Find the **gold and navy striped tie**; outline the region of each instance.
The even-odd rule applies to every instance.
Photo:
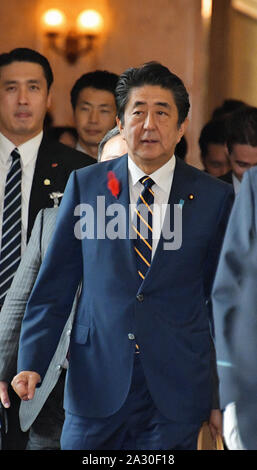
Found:
[[[0,310],[4,300],[5,296],[12,282],[15,273],[19,265],[21,254],[21,173],[20,155],[18,149],[15,148],[11,154],[12,158],[12,163],[6,179],[4,201],[2,228],[2,233],[0,259]]]
[[[139,197],[135,211],[135,216],[133,220],[132,227],[136,234],[136,237],[134,241],[134,248],[136,256],[138,274],[143,281],[151,263],[152,253],[152,218],[153,212],[154,193],[151,188],[154,182],[149,176],[145,176],[140,179],[140,183],[145,187]]]

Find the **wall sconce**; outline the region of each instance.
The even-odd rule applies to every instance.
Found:
[[[54,9],[50,9],[43,14],[42,19],[46,35],[50,47],[58,53],[65,57],[67,61],[71,64],[75,63],[80,56],[88,54],[93,48],[95,39],[97,38],[103,27],[103,18],[96,10],[85,10],[80,13],[77,18],[77,29],[70,29],[67,33],[65,32],[66,26],[66,17],[60,10]],[[59,46],[57,40],[63,36],[64,38],[64,43],[63,47]]]

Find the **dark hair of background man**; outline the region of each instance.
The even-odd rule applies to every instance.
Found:
[[[115,90],[118,80],[118,75],[104,70],[104,71],[100,70],[96,70],[96,71],[84,74],[76,81],[70,93],[71,97],[71,102],[73,110],[75,110],[78,98],[80,91],[86,88],[90,87],[95,89],[108,91],[115,94]]]
[[[249,145],[253,147],[257,147],[257,107],[245,106],[240,108],[234,112],[230,115],[227,124],[227,145],[229,153],[231,153],[234,145],[237,144],[245,145]]]
[[[47,82],[47,87],[49,91],[53,81],[53,75],[51,67],[46,57],[34,50],[27,48],[16,48],[8,53],[4,53],[0,54],[0,68],[11,64],[14,62],[27,62],[39,64],[43,69],[45,77]]]

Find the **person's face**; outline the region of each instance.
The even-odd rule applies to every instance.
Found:
[[[50,94],[48,93],[47,84],[43,69],[40,64],[34,63],[17,61],[0,68],[0,132],[16,145],[19,145],[36,136],[43,128],[43,124],[46,112],[50,104]]]
[[[81,90],[79,94],[74,114],[75,125],[79,136],[79,140],[82,146],[89,147],[96,147],[96,154],[97,152],[97,146],[107,132],[115,126],[116,107],[114,95],[110,92],[105,90],[100,90],[88,87]]]
[[[100,162],[114,159],[120,157],[125,154],[127,153],[127,145],[125,141],[121,135],[116,135],[107,141],[104,146],[102,152],[101,158]]]
[[[176,145],[180,140],[185,131],[186,121],[178,127],[178,112],[172,92],[159,86],[145,85],[144,86],[132,88],[130,94],[125,110],[123,123],[117,118],[117,123],[121,133],[127,143],[129,155],[142,170],[149,174],[164,165],[172,157]]]
[[[229,159],[228,158],[228,153],[226,145],[210,143],[208,146],[207,153],[204,160],[204,165],[207,172],[213,176],[218,177],[223,175],[230,171],[231,168]]]
[[[257,147],[253,147],[249,145],[243,144],[234,144],[231,153],[229,154],[229,158],[233,172],[241,182],[244,172],[257,164]]]

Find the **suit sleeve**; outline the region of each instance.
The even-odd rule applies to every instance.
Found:
[[[250,249],[254,237],[256,236],[254,224],[255,212],[255,205],[254,196],[251,179],[251,172],[247,172],[244,176],[240,190],[235,200],[224,241],[213,288],[212,296],[215,331],[215,342],[216,348],[218,369],[221,386],[221,403],[223,408],[228,403],[235,400],[234,374],[233,370],[234,366],[231,356],[231,340],[233,336],[233,323],[235,316],[240,294],[239,290],[242,279],[243,262]]]
[[[231,356],[235,365],[235,372],[238,392],[236,403],[236,409],[240,436],[246,448],[250,450],[256,449],[257,422],[256,417],[256,401],[257,379],[256,369],[257,347],[257,291],[256,287],[257,271],[257,245],[256,239],[248,257],[244,261],[244,266],[240,298],[233,324],[233,329],[231,341]]]
[[[229,188],[224,197],[219,216],[215,233],[209,247],[209,251],[205,269],[204,283],[205,285],[205,293],[207,301],[207,305],[209,314],[210,327],[213,338],[215,336],[211,298],[211,291],[222,245],[233,201],[233,191]],[[219,383],[216,360],[216,354],[212,337],[211,350],[211,365],[213,389],[212,406],[213,409],[217,409],[220,407],[219,392]]]
[[[40,270],[28,303],[22,325],[18,359],[18,372],[25,370],[32,370],[38,372],[43,379],[59,342],[62,332],[71,310],[75,294],[82,276],[82,264],[81,241],[76,238],[74,234],[75,219],[74,208],[79,202],[76,174],[74,171],[68,181],[58,213],[55,230]]]
[[[23,255],[19,266],[7,295],[0,314],[0,379],[9,383],[16,373],[17,367],[17,355],[21,325],[27,302],[37,276],[41,263],[40,242],[40,238],[42,226],[43,211],[41,210],[36,219],[29,243]]]

